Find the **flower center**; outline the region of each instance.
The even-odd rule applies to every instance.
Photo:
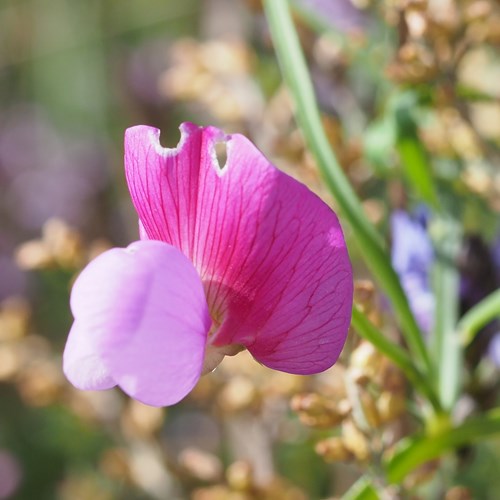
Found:
[[[217,301],[213,293],[211,293],[213,284],[212,282],[205,282],[205,292],[209,309],[210,316],[213,321],[207,336],[207,340],[204,363],[202,371],[202,375],[213,371],[222,361],[225,356],[233,356],[245,349],[244,345],[238,344],[230,344],[219,346],[212,345],[215,339],[219,330],[225,319],[226,309],[221,301]]]
[[[213,371],[221,363],[223,359],[226,355],[233,356],[240,352],[245,348],[243,346],[236,344],[225,346],[221,346],[217,347],[209,343],[207,343],[205,354],[204,363],[202,371],[202,375],[206,374]]]

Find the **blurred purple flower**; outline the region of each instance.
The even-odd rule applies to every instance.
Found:
[[[27,278],[24,272],[19,269],[11,256],[0,254],[0,301],[9,297],[17,295],[25,295],[27,288]]]
[[[500,269],[495,260],[495,241],[492,247],[488,246],[481,236],[472,233],[464,238],[458,261],[460,272],[460,307],[462,315],[498,288],[499,281],[498,277]],[[469,363],[474,367],[478,362],[486,352],[496,365],[500,367],[500,360],[497,347],[500,327],[499,321],[493,321],[478,332],[468,349],[467,355]]]
[[[20,295],[24,295],[27,290],[27,276],[16,264],[12,255],[16,246],[15,240],[8,234],[7,228],[2,227],[0,230],[0,301],[12,296]]]
[[[424,212],[420,210],[414,217],[403,210],[399,209],[393,212],[390,219],[392,242],[392,264],[398,275],[409,302],[411,308],[422,331],[427,335],[433,327],[435,304],[429,276],[434,259],[434,253],[431,241],[426,228],[426,220]]]
[[[433,328],[435,308],[435,301],[430,282],[431,269],[434,262],[434,251],[427,230],[428,209],[421,205],[412,214],[400,209],[394,211],[391,216],[392,252],[392,264],[398,275],[418,324],[427,336]],[[467,235],[463,241],[457,264],[460,274],[460,314],[465,313],[489,294],[498,288],[500,268],[500,236],[490,249],[479,235]],[[498,367],[500,365],[500,326],[498,322],[492,322],[477,334],[467,351],[467,359],[472,366],[476,365],[486,353]]]
[[[0,500],[11,498],[19,486],[22,478],[22,469],[17,459],[7,450],[0,449]]]
[[[35,106],[27,105],[17,105],[4,114],[0,129],[0,178],[5,189],[1,201],[16,225],[29,230],[38,230],[48,218],[56,216],[62,217],[70,223],[81,226],[87,221],[89,201],[107,184],[106,155],[99,138],[83,137],[57,131],[52,125],[45,113]]]
[[[354,7],[350,0],[297,0],[298,5],[305,9],[310,11],[318,18],[329,24],[336,29],[347,32],[362,29],[366,24],[366,16],[359,10]]]
[[[157,39],[141,45],[132,52],[127,62],[126,73],[127,82],[130,89],[137,98],[145,104],[158,107],[165,104],[165,98],[160,92],[158,83],[162,74],[168,67],[167,49],[168,45],[168,40],[164,39]]]
[[[488,355],[493,363],[498,367],[500,367],[500,332],[498,331],[497,331],[491,340],[489,344],[488,351]]]

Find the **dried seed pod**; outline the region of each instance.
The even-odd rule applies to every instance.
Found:
[[[424,485],[433,479],[440,465],[440,460],[435,460],[426,463],[419,467],[415,470],[410,473],[404,480],[404,487],[410,490],[418,486]]]
[[[238,491],[250,491],[253,487],[254,479],[253,474],[253,470],[251,464],[245,461],[238,461],[233,463],[227,468],[226,475],[226,479],[231,489]]]
[[[352,460],[354,457],[353,453],[347,448],[343,441],[341,437],[332,437],[318,442],[315,447],[315,451],[327,462],[331,462],[344,461]]]
[[[365,390],[360,390],[360,397],[361,407],[368,425],[373,428],[377,428],[381,423],[381,418],[379,414],[377,406],[375,401],[371,394]]]
[[[366,341],[362,341],[352,353],[350,359],[349,372],[356,382],[360,382],[364,378],[371,379],[375,377],[379,369],[382,357],[372,344]]]
[[[60,369],[56,364],[46,360],[37,360],[36,362],[24,368],[18,381],[18,390],[23,400],[29,405],[41,407],[51,405],[60,396],[64,383]]]
[[[492,12],[492,6],[490,2],[486,0],[479,0],[471,3],[465,6],[464,13],[464,19],[465,23],[470,23],[484,20],[488,18]]]
[[[393,421],[404,413],[406,407],[405,404],[405,398],[400,394],[384,391],[377,399],[376,404],[376,408],[380,419],[382,423]]]
[[[356,457],[356,459],[362,462],[366,461],[370,455],[370,450],[368,441],[365,435],[359,429],[352,420],[345,420],[342,424],[342,438],[344,446]]]
[[[381,362],[379,372],[375,379],[376,383],[384,390],[395,393],[404,393],[406,388],[406,381],[400,369],[387,359],[384,357]]]
[[[27,334],[31,312],[30,307],[27,301],[21,297],[11,297],[0,303],[0,341],[13,341],[19,339]]]
[[[200,481],[213,482],[221,480],[223,467],[219,459],[214,455],[193,447],[184,449],[180,454],[178,461],[183,470],[189,474],[192,477]]]
[[[335,426],[342,422],[345,414],[339,410],[337,403],[316,393],[298,394],[292,398],[291,405],[292,409],[297,412],[302,423],[309,426],[314,427],[326,428]]]
[[[62,220],[57,218],[52,218],[45,223],[42,229],[42,238],[50,252],[56,264],[61,267],[72,268],[79,268],[83,263],[83,246],[80,234]]]
[[[249,407],[256,401],[258,394],[254,384],[250,378],[243,376],[236,376],[230,379],[221,392],[218,397],[218,402],[224,411],[231,412],[239,411]]]
[[[471,500],[474,498],[471,491],[467,487],[463,486],[454,486],[445,493],[444,500]]]
[[[118,448],[108,448],[103,454],[100,459],[99,466],[100,470],[104,472],[105,475],[112,479],[121,480],[130,480],[130,471],[126,449]]]
[[[124,432],[131,436],[138,437],[147,437],[159,430],[163,423],[165,414],[165,409],[149,406],[134,400],[130,400],[127,405],[125,412],[123,412],[121,421]]]

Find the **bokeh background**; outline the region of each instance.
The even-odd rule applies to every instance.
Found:
[[[294,122],[290,97],[283,85],[260,1],[232,0],[0,0],[0,499],[44,500],[171,499],[325,499],[341,495],[366,468],[375,468],[385,449],[418,426],[412,416],[411,388],[396,368],[353,332],[340,364],[317,377],[299,377],[267,370],[244,353],[226,360],[214,373],[204,377],[191,395],[175,408],[153,409],[130,400],[118,391],[86,393],[73,390],[61,374],[61,355],[71,322],[68,300],[72,280],[86,262],[110,246],[125,245],[137,238],[137,222],[125,185],[122,160],[124,128],[146,123],[161,128],[163,145],[176,145],[182,120],[247,134],[272,161],[335,206]],[[401,164],[408,161],[430,170],[442,196],[455,205],[467,237],[460,262],[479,299],[499,286],[500,248],[497,239],[500,208],[500,4],[494,0],[299,0],[293,2],[295,19],[310,68],[328,138],[373,224],[390,241],[389,220],[394,209],[410,211],[421,204],[419,178],[405,178]],[[409,492],[417,498],[499,498],[500,440],[493,440],[426,465],[392,492],[395,496]],[[498,405],[500,346],[494,354],[495,326],[468,355],[466,390],[457,405],[457,413],[479,412]],[[386,299],[378,292],[351,241],[357,300],[393,340],[400,338]],[[353,417],[361,402],[364,426]]]

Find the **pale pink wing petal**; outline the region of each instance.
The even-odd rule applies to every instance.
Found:
[[[134,243],[125,249],[112,249],[102,254],[87,266],[75,282],[71,298],[71,306],[75,321],[64,355],[64,371],[71,382],[78,387],[88,389],[104,389],[116,384],[132,397],[150,405],[164,406],[176,403],[191,390],[199,378],[202,368],[207,334],[211,324],[201,280],[191,262],[174,247],[158,241],[142,241]]]
[[[110,373],[108,368],[103,361],[93,345],[93,338],[75,321],[72,327],[65,347],[63,361],[63,368],[67,377],[73,385],[79,389],[86,390],[102,390],[114,387],[116,383]]]
[[[214,127],[202,128],[185,123],[181,128],[181,141],[175,150],[160,147],[158,130],[142,126],[129,129],[126,134],[125,159],[127,179],[134,203],[148,237],[174,245],[192,260],[203,280],[213,321],[222,325],[211,340],[215,345],[242,344],[262,363],[273,368],[293,373],[314,373],[327,369],[335,362],[344,344],[350,322],[353,288],[351,267],[341,228],[334,212],[303,185],[276,169],[247,139],[240,135],[225,135]],[[214,145],[221,142],[227,145],[227,162],[219,166]]]

